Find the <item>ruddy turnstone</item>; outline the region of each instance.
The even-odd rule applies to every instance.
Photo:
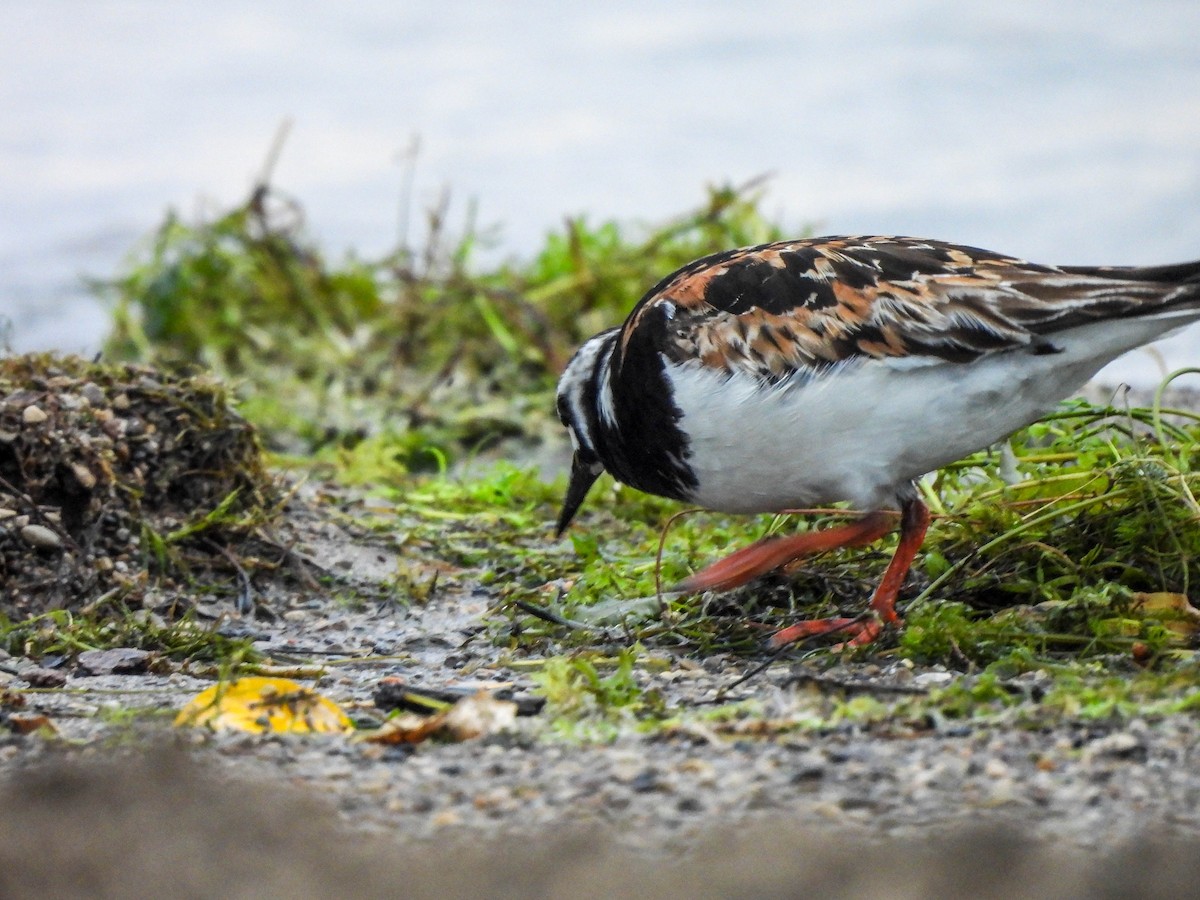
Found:
[[[1116,356],[1200,318],[1200,262],[1150,267],[1042,266],[981,249],[907,237],[817,237],[768,244],[706,256],[665,277],[641,299],[622,326],[601,332],[583,344],[566,367],[557,389],[557,411],[574,444],[574,461],[557,532],[564,532],[602,471],[635,488],[719,511],[757,514],[846,500],[866,515],[844,526],[757,542],[697,572],[677,586],[682,591],[726,590],[814,551],[871,543],[892,529],[899,510],[900,542],[865,616],[804,621],[774,634],[775,645],[838,630],[856,644],[872,642],[885,624],[899,624],[895,601],[930,521],[914,479],[1004,438],[1045,413]]]

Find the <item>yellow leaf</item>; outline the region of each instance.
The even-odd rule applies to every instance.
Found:
[[[198,694],[180,712],[174,722],[175,726],[202,726],[214,730],[237,730],[258,733],[267,732],[300,733],[340,733],[353,729],[351,721],[336,704],[296,681],[283,678],[246,677],[219,684]]]

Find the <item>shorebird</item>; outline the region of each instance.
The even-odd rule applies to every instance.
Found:
[[[900,542],[864,616],[803,621],[774,634],[775,645],[837,630],[854,646],[874,641],[883,626],[900,624],[895,601],[931,520],[914,482],[924,474],[995,443],[1046,413],[1115,357],[1200,318],[1200,262],[1148,267],[1045,266],[977,248],[909,237],[856,236],[792,240],[718,253],[685,265],[649,290],[621,325],[594,335],[573,355],[558,384],[557,411],[574,444],[574,460],[557,532],[565,531],[601,471],[639,490],[719,511],[757,514],[845,501],[865,515],[847,525],[759,541],[687,577],[676,589],[692,592],[730,589],[812,552],[871,543],[893,530],[899,512]]]

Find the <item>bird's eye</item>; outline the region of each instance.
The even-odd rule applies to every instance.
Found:
[[[556,399],[557,414],[560,421],[565,427],[569,424],[568,405],[565,397],[560,395]]]

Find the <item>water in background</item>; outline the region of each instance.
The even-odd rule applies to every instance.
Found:
[[[698,202],[704,183],[775,172],[768,207],[798,229],[812,223],[823,233],[893,232],[951,239],[1051,263],[1154,263],[1200,258],[1200,5],[1191,0],[1147,0],[1138,4],[1045,2],[703,2],[667,6],[625,0],[589,5],[552,2],[397,4],[393,0],[175,3],[50,1],[5,5],[0,17],[0,308],[15,323],[15,348],[96,349],[106,326],[105,313],[88,297],[80,276],[109,276],[136,238],[155,226],[169,204],[186,213],[238,201],[248,192],[280,120],[295,122],[274,182],[304,202],[312,228],[325,244],[371,255],[394,245],[404,149],[419,134],[418,200],[451,185],[459,204],[477,199],[482,222],[502,222],[504,253],[527,254],[567,214],[653,221]],[[1135,352],[1107,375],[1142,382],[1156,379],[1160,362]],[[1200,360],[1200,334],[1192,331],[1163,346],[1167,367]]]

